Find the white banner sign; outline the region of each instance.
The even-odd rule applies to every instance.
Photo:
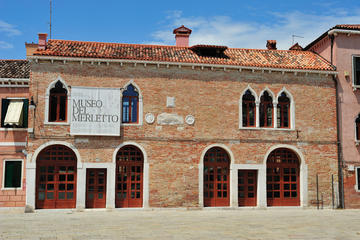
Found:
[[[71,114],[70,135],[97,135],[116,136],[120,136],[121,112],[120,101],[121,103],[121,94],[120,89],[110,88],[75,87],[71,87]]]

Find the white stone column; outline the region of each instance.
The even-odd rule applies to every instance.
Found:
[[[257,201],[258,201],[257,204],[258,207],[266,207],[267,205],[267,201],[266,182],[266,165],[267,164],[263,165],[258,169],[258,178]]]
[[[300,206],[304,207],[308,206],[308,166],[305,164],[301,164],[300,169]]]
[[[32,154],[28,154],[27,156],[26,169],[26,203],[25,212],[32,212],[35,210],[36,202],[36,164],[35,162],[31,162]]]
[[[144,163],[143,176],[143,208],[149,208],[149,163],[145,162],[147,163]]]
[[[79,209],[83,209],[85,208],[86,194],[86,167],[82,166],[80,169],[78,166],[77,171],[77,175],[76,194],[76,208]]]
[[[273,113],[274,128],[278,128],[277,123],[277,102],[274,101],[273,103],[273,107],[274,115]]]
[[[115,198],[116,180],[116,165],[113,163],[109,163],[107,168],[107,176],[106,199],[106,208],[111,209],[115,208]]]
[[[230,207],[237,207],[237,194],[235,194],[235,189],[237,189],[237,170],[232,163],[230,166],[230,177],[229,181],[230,185]]]
[[[198,165],[199,171],[199,175],[198,173],[199,179],[198,178],[199,185],[199,207],[204,207],[203,194],[204,179],[203,172],[204,170],[202,161],[200,161],[200,164]]]
[[[258,101],[255,102],[256,106],[256,116],[255,114],[256,120],[255,118],[256,123],[256,127],[259,127],[260,125],[260,110],[259,108],[260,102]]]

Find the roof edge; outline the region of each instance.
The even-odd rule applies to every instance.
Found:
[[[155,61],[138,60],[124,59],[117,59],[95,58],[84,58],[68,57],[46,56],[32,55],[34,56],[27,56],[29,61],[35,60],[36,63],[39,60],[47,60],[54,61],[52,60],[64,61],[65,64],[67,60],[68,61],[77,62],[83,63],[81,62],[101,63],[101,62],[109,64],[110,63],[125,63],[144,64],[144,65],[148,64],[173,66],[177,66],[180,68],[181,66],[200,67],[203,69],[204,67],[208,67],[212,69],[215,68],[220,68],[225,70],[228,69],[235,69],[241,71],[242,69],[246,70],[261,71],[269,71],[269,72],[273,71],[282,72],[307,73],[324,74],[337,75],[338,73],[336,69],[330,70],[303,69],[289,68],[282,68],[260,67],[251,66],[229,65],[215,64],[195,63],[177,62]],[[330,66],[334,68],[331,64]]]

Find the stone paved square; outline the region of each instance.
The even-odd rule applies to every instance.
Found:
[[[102,210],[86,210],[81,212],[68,210],[43,210],[26,214],[16,210],[1,210],[0,215],[0,239],[45,239],[70,239],[74,240],[81,239],[339,239],[343,240],[350,239],[360,239],[360,210],[324,210],[308,209],[274,208],[261,210],[247,209],[212,209],[196,210],[174,209],[156,209],[144,210],[140,209]]]

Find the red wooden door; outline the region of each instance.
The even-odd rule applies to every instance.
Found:
[[[215,147],[208,150],[205,155],[204,160],[204,207],[225,206],[229,206],[230,193],[229,180],[229,174],[230,160],[228,155],[224,149],[217,147]]]
[[[299,174],[300,176],[299,162],[298,158],[295,153],[288,149],[282,148],[273,151],[269,156],[267,162],[267,206],[300,206],[299,185]]]
[[[239,170],[238,173],[238,206],[256,206],[257,204],[257,171],[255,170]]]
[[[128,145],[130,146],[125,146],[118,151],[116,158],[116,188],[115,205],[117,208],[130,207],[142,207],[143,199],[143,155],[141,151],[137,147]]]
[[[106,169],[87,169],[86,186],[86,208],[105,208],[106,206],[106,185],[107,173]]]
[[[72,150],[62,145],[54,145],[48,147],[41,151],[37,160],[36,175],[36,208],[40,209],[45,208],[76,208],[76,177],[77,173],[76,162],[76,156]]]

